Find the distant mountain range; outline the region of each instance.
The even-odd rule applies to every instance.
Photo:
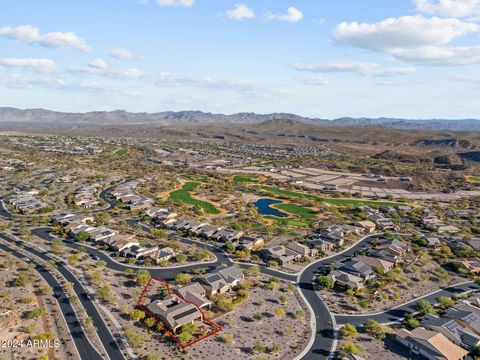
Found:
[[[293,114],[285,113],[260,114],[252,113],[238,113],[230,115],[216,114],[198,111],[182,111],[176,112],[170,111],[154,113],[132,113],[121,110],[113,111],[100,111],[81,113],[72,113],[58,112],[42,109],[20,109],[8,107],[0,107],[0,122],[12,124],[20,122],[34,124],[59,124],[80,127],[84,125],[146,125],[157,126],[189,124],[220,124],[224,125],[235,124],[260,124],[275,119],[281,119],[322,126],[384,126],[394,128],[412,130],[440,130],[463,131],[480,131],[480,120],[476,119],[446,120],[439,119],[421,120],[390,118],[355,118],[345,117],[332,120],[304,117]]]

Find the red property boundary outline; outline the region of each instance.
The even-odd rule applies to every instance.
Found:
[[[180,296],[170,290],[169,282],[165,280],[160,279],[151,277],[148,282],[145,286],[137,302],[137,307],[141,308],[149,317],[155,319],[156,324],[160,325],[163,330],[183,349],[191,346],[201,341],[218,333],[222,330],[220,326],[215,323],[211,320],[207,318],[201,308],[196,304],[187,300]],[[150,285],[153,279],[154,280],[164,284],[166,287],[169,295],[173,295],[185,302],[194,305],[200,312],[202,316],[202,320],[212,325],[215,329],[213,332],[209,333],[198,339],[190,342],[186,344],[184,344],[163,324],[142,304],[142,300]]]

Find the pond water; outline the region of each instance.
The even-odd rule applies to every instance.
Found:
[[[263,215],[267,215],[281,217],[286,217],[287,215],[271,207],[271,205],[278,204],[282,203],[282,201],[269,199],[260,199],[253,203],[257,208],[260,214]]]

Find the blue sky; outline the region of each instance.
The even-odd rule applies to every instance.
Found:
[[[0,16],[0,105],[24,108],[45,108],[63,111],[83,111],[123,109],[131,111],[199,110],[224,113],[248,111],[261,113],[286,112],[319,118],[356,117],[458,118],[480,117],[480,0],[255,0],[121,0],[111,1],[3,0]]]

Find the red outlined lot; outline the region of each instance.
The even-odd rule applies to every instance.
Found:
[[[148,282],[145,286],[138,300],[136,305],[144,311],[149,317],[153,318],[158,325],[183,349],[193,345],[209,337],[218,333],[222,330],[221,327],[216,324],[205,316],[205,315],[201,308],[196,304],[187,300],[182,297],[171,291],[168,281],[155,278],[150,278]],[[169,295],[175,296],[187,303],[194,305],[200,312],[202,316],[202,320],[212,326],[214,330],[200,338],[192,341],[188,343],[184,344],[164,325],[150,312],[142,302],[152,282],[153,281],[157,281],[163,284],[166,288]]]

